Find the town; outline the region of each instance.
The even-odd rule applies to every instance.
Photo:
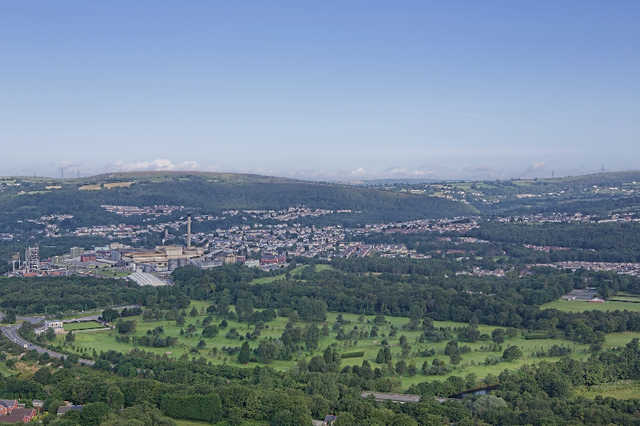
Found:
[[[61,276],[73,274],[128,278],[142,285],[167,285],[170,281],[170,273],[178,267],[192,265],[204,269],[214,268],[229,264],[242,264],[267,271],[286,267],[289,260],[297,258],[314,258],[324,261],[340,258],[362,257],[373,255],[390,258],[401,257],[417,259],[428,259],[435,255],[458,255],[460,260],[474,253],[454,248],[436,250],[431,254],[421,253],[402,244],[365,243],[368,237],[375,235],[434,233],[452,235],[439,237],[440,241],[454,245],[489,243],[482,239],[460,236],[481,226],[483,222],[477,217],[460,217],[371,224],[355,227],[301,223],[305,219],[336,215],[350,215],[362,213],[348,209],[335,210],[292,207],[281,210],[223,210],[220,215],[202,214],[180,214],[194,209],[177,205],[132,206],[128,205],[101,205],[106,211],[126,217],[139,216],[144,221],[140,224],[118,224],[85,226],[71,229],[64,226],[65,221],[74,218],[72,214],[48,215],[28,222],[44,227],[39,232],[50,238],[69,237],[98,237],[111,241],[105,245],[88,248],[72,247],[68,253],[41,259],[38,246],[27,246],[24,251],[13,256],[8,276]],[[498,223],[542,224],[547,223],[582,223],[639,222],[630,214],[613,214],[606,218],[580,213],[572,214],[552,213],[520,216],[497,217],[492,220]],[[632,263],[584,262],[567,262],[555,264],[528,265],[529,269],[534,266],[540,266],[608,271],[637,275],[640,267]],[[505,276],[502,269],[488,271],[475,266],[468,270],[457,273],[479,276]],[[544,252],[570,250],[565,247],[524,244],[527,249]],[[151,247],[140,246],[144,236],[157,235],[161,243]],[[230,218],[239,218],[242,223],[222,228],[215,223],[224,223]],[[212,230],[192,233],[192,225],[202,225]],[[162,216],[176,216],[171,221],[159,221]],[[2,234],[2,239],[11,240],[14,235]]]

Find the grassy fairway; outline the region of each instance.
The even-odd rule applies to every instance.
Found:
[[[94,315],[98,315],[102,313],[102,309],[96,309],[92,310],[89,310],[80,312],[78,311],[65,313],[56,317],[56,318],[68,320],[69,319],[81,318]]]
[[[178,426],[203,426],[210,425],[210,423],[200,422],[199,421],[183,420],[173,419],[177,425]]]
[[[8,367],[5,363],[6,362],[0,362],[0,375],[3,376],[9,376],[15,374],[16,372]]]
[[[636,303],[617,301],[607,301],[603,303],[598,303],[579,301],[569,301],[560,299],[562,300],[556,300],[545,304],[540,307],[540,309],[555,309],[566,312],[582,312],[592,310],[607,311],[626,310],[634,312],[640,312],[640,303]]]
[[[317,272],[328,271],[332,271],[336,270],[330,265],[324,264],[317,264],[319,265],[315,265],[315,271]]]
[[[66,331],[75,330],[73,331],[80,330],[95,329],[104,328],[102,324],[96,321],[86,321],[88,322],[69,323],[65,323],[64,328]]]
[[[497,375],[505,369],[515,369],[522,365],[559,359],[550,357],[536,357],[534,353],[548,350],[553,344],[572,348],[571,356],[578,359],[588,358],[588,346],[560,339],[525,340],[519,331],[516,337],[507,339],[502,346],[502,350],[495,352],[488,352],[489,340],[483,340],[473,343],[460,343],[470,348],[470,352],[462,354],[462,361],[447,374],[438,376],[423,376],[420,370],[424,361],[430,366],[434,358],[444,361],[449,365],[449,357],[443,354],[447,341],[419,343],[418,339],[423,332],[403,330],[410,319],[401,317],[386,317],[386,324],[378,326],[378,337],[368,337],[376,317],[351,314],[342,314],[344,321],[349,322],[342,327],[347,335],[354,327],[366,331],[367,337],[350,340],[336,340],[337,332],[333,328],[339,313],[328,313],[326,323],[330,331],[328,336],[321,337],[318,349],[312,352],[302,351],[289,360],[275,360],[268,365],[279,370],[287,370],[295,366],[297,361],[320,354],[328,346],[334,344],[340,353],[364,351],[363,357],[342,359],[342,365],[361,365],[364,360],[368,360],[374,368],[381,366],[375,362],[377,353],[382,346],[382,341],[386,340],[390,346],[394,363],[402,359],[399,337],[405,335],[411,347],[410,353],[405,360],[407,364],[414,364],[418,370],[418,375],[398,377],[402,388],[428,380],[441,380],[450,375],[463,376],[472,373],[481,378],[490,374]],[[200,314],[195,317],[187,316],[183,330],[192,324],[197,328],[193,336],[182,335],[175,321],[143,321],[141,317],[130,317],[138,322],[135,335],[141,336],[159,326],[163,327],[165,336],[178,337],[178,344],[167,348],[142,347],[144,350],[177,358],[186,354],[189,358],[203,357],[214,363],[239,366],[236,354],[230,355],[223,351],[224,347],[237,348],[245,341],[225,337],[231,328],[235,328],[241,337],[255,328],[245,323],[228,320],[228,327],[220,331],[219,335],[213,338],[202,338],[202,321],[205,317],[207,302],[193,302],[187,313],[195,306]],[[97,352],[111,350],[127,352],[134,348],[133,344],[116,341],[117,333],[114,329],[87,333],[77,333],[74,344],[64,347],[80,354],[89,354],[94,348]],[[259,340],[267,337],[280,338],[289,319],[280,317],[266,324],[258,340],[249,341],[252,348],[257,347]],[[503,348],[516,344],[523,350],[523,357],[516,361],[485,365],[486,358],[501,358]],[[605,347],[622,346],[635,337],[640,337],[640,333],[615,333],[607,336]],[[461,323],[435,321],[434,326],[450,328],[454,335],[454,328],[467,326]],[[480,325],[479,332],[488,335],[497,327]],[[435,349],[435,355],[422,357],[421,352],[428,349]],[[202,349],[195,349],[201,339],[205,341],[206,347]],[[64,345],[64,336],[57,336],[57,344]],[[218,325],[223,318],[216,318],[213,323]],[[253,367],[261,364],[251,362],[248,366]],[[393,326],[396,330],[395,335],[391,336]],[[298,323],[303,328],[306,323]]]
[[[280,280],[285,278],[286,274],[282,273],[277,275],[253,279],[250,283],[255,285],[260,284],[265,284]],[[290,271],[290,275],[293,276],[297,275],[304,267],[304,265],[300,265]]]
[[[209,423],[189,420],[186,420],[172,419],[176,422],[177,426],[207,426],[211,424]],[[247,420],[242,423],[243,426],[266,426],[270,424],[267,422],[253,421]]]
[[[597,396],[608,397],[612,397],[618,399],[640,399],[640,381],[627,380],[623,380],[618,382],[591,386],[592,387],[583,386],[575,388],[574,390],[577,395],[592,399]]]
[[[618,333],[611,333],[607,335],[606,334],[604,346],[606,348],[618,347],[622,347],[632,340],[632,339],[636,338],[640,339],[640,332],[620,332]]]
[[[249,283],[253,284],[265,284],[286,278],[284,273],[269,277],[256,278]],[[315,265],[315,272],[327,271],[334,270],[333,266],[322,264],[318,264],[320,265]],[[302,271],[306,266],[304,265],[300,265],[290,271],[290,276],[295,278],[299,276]]]
[[[120,271],[120,270],[108,268],[104,268],[100,269],[96,269],[94,272],[95,275],[99,277],[108,278],[123,278],[128,276],[131,272]]]

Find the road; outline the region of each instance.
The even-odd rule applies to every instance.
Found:
[[[19,325],[1,326],[0,331],[11,341],[20,347],[26,350],[35,350],[39,353],[46,353],[53,358],[60,359],[67,356],[64,354],[53,351],[30,342],[21,337],[18,332]],[[40,324],[46,319],[41,316],[18,316],[16,320],[27,322],[33,325]],[[99,314],[94,315],[64,320],[62,321],[65,323],[95,321],[99,321]],[[82,365],[88,366],[92,366],[96,363],[92,360],[80,358],[78,362]],[[129,305],[112,308],[114,309],[121,310],[125,308],[130,309],[140,307],[140,305]],[[0,321],[4,318],[4,314],[0,311]]]
[[[23,321],[28,322],[34,325],[39,323],[45,320],[45,317],[41,316],[19,316],[19,314],[16,318],[16,321]],[[4,318],[5,314],[2,312],[0,312],[0,321],[1,323]]]
[[[8,326],[0,327],[1,332],[10,340],[22,348],[29,350],[35,350],[39,353],[47,353],[50,357],[60,359],[67,356],[61,353],[50,350],[34,344],[26,340],[19,335],[18,330],[18,325],[15,326]],[[84,359],[80,358],[78,362],[82,365],[88,366],[92,366],[96,363],[92,360]]]

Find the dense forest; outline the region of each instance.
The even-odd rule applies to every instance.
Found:
[[[545,246],[566,247],[579,250],[594,260],[626,262],[636,262],[640,260],[640,224],[636,223],[569,224],[563,223],[527,224],[484,222],[480,228],[470,231],[468,235],[491,241],[518,244],[531,244]],[[591,250],[592,254],[585,253],[586,250]]]
[[[129,281],[72,276],[71,277],[19,278],[6,278],[1,280],[0,309],[5,310],[12,310],[19,314],[54,314],[67,311],[83,311],[112,306],[139,304],[147,306],[184,307],[188,305],[188,298],[173,287],[154,288],[150,287],[141,287]]]

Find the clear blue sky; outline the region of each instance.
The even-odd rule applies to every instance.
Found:
[[[256,171],[269,174],[348,178],[382,176],[450,177],[548,175],[600,169],[640,169],[640,1],[305,1],[60,1],[0,2],[0,174],[53,174],[63,165],[69,174],[140,168],[197,168],[211,170]]]

